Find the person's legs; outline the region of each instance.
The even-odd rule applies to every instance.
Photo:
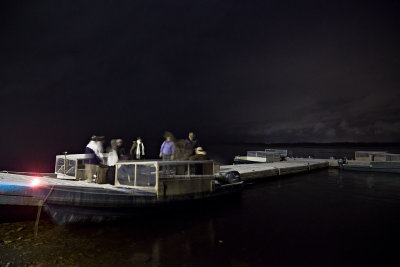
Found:
[[[171,169],[170,166],[171,165],[165,165],[163,168],[163,173],[170,174]],[[165,161],[170,161],[171,159],[171,155],[167,155],[163,154],[162,156],[162,160]]]
[[[96,173],[97,169],[97,165],[91,164],[87,164],[85,165],[86,177],[86,181],[91,182],[93,182],[93,177]]]
[[[108,171],[108,166],[106,166],[102,165],[104,166],[99,166],[98,169],[96,180],[97,183],[99,184],[103,184],[107,183],[106,179],[107,169]]]
[[[116,184],[115,183],[115,166],[110,166],[107,171],[107,183],[111,184],[112,185]]]

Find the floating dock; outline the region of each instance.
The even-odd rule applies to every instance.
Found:
[[[240,164],[236,165],[226,165],[220,166],[220,170],[218,175],[222,176],[231,171],[236,171],[240,173],[241,180],[245,181],[252,181],[263,178],[286,175],[292,174],[296,174],[308,172],[314,170],[321,169],[338,166],[337,160],[325,159],[294,158],[289,158],[285,161],[266,163]]]

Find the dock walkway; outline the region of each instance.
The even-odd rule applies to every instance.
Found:
[[[250,181],[262,178],[292,174],[303,173],[318,169],[321,169],[330,167],[335,166],[334,160],[322,159],[294,158],[290,158],[286,161],[284,161],[269,163],[239,164],[237,165],[226,165],[220,166],[220,170],[219,175],[224,176],[227,172],[232,171],[237,171],[240,173],[242,181]]]

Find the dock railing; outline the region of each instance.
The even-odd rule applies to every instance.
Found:
[[[265,150],[267,151],[248,151],[247,154],[247,160],[258,162],[269,162],[280,161],[281,156],[280,153],[279,153],[275,151],[269,151]]]
[[[205,161],[124,161],[116,163],[115,184],[117,186],[126,187],[139,189],[152,190],[156,191],[158,197],[163,196],[179,195],[204,192],[214,190],[214,162],[210,160]]]
[[[55,168],[55,174],[64,178],[76,179],[77,176],[78,178],[82,172],[82,177],[85,168],[84,164],[84,160],[89,158],[89,155],[85,154],[65,154],[63,155],[57,155],[56,157]]]
[[[93,155],[83,154],[65,154],[63,155],[57,155],[55,165],[55,174],[59,177],[65,179],[74,179],[78,180],[85,179],[85,160],[91,158]],[[103,153],[101,154],[103,161],[106,162],[108,153]]]
[[[279,154],[280,157],[284,157],[284,158],[288,156],[288,150],[280,149],[265,149],[265,152],[274,153],[276,156],[276,153]]]
[[[396,154],[390,153],[383,151],[356,151],[355,154],[355,160],[358,161],[368,161],[373,162],[371,161],[388,162],[400,162],[400,154]]]

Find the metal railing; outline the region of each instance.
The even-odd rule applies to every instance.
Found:
[[[83,178],[83,173],[85,172],[85,160],[89,159],[93,156],[92,155],[86,154],[66,154],[62,155],[57,155],[56,157],[55,168],[55,174],[57,175],[61,175],[67,177],[74,178],[78,178],[79,175],[80,177],[79,178]],[[101,154],[103,161],[104,164],[107,160],[108,153],[103,153]]]
[[[160,180],[167,179],[197,179],[214,177],[214,162],[210,160],[205,161],[124,161],[116,163],[115,185],[119,186],[134,187],[153,187],[157,188]]]
[[[278,149],[265,149],[265,152],[276,153],[277,153],[281,156],[279,157],[287,157],[288,153],[288,150]]]
[[[356,151],[355,154],[355,158],[356,160],[367,161],[375,161],[394,162],[400,162],[400,154],[395,154],[389,153],[382,151]]]

